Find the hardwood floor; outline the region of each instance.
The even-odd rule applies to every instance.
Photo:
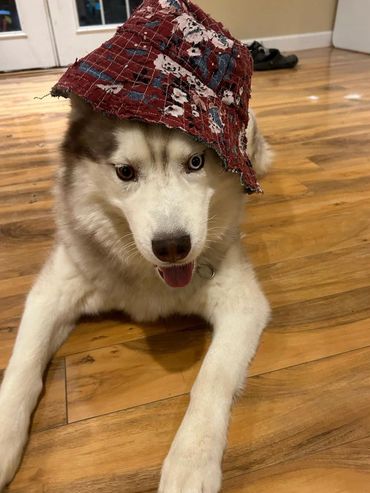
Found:
[[[263,336],[257,356],[252,365],[246,390],[234,407],[224,465],[223,493],[360,493],[369,491],[370,471],[370,217],[370,58],[365,55],[330,49],[302,51],[298,70],[254,74],[253,104],[262,129],[276,153],[274,168],[263,181],[264,195],[250,197],[243,226],[246,246],[273,308],[273,318]],[[135,324],[119,313],[83,320],[53,359],[46,376],[46,387],[33,420],[31,437],[20,469],[8,493],[155,493],[161,465],[188,403],[188,394],[210,340],[211,332],[199,319],[176,318],[151,324]],[[27,292],[53,243],[52,184],[58,161],[58,148],[66,123],[67,101],[48,98],[34,99],[47,94],[61,70],[0,75],[0,376],[9,358]]]

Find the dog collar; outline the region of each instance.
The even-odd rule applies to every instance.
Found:
[[[215,271],[212,265],[208,263],[202,263],[204,264],[199,264],[196,269],[197,274],[202,278],[205,279],[210,280],[214,278],[215,276]]]

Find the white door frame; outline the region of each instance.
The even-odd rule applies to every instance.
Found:
[[[22,30],[0,33],[0,70],[2,71],[52,67],[58,65],[58,59],[55,48],[54,39],[49,21],[47,0],[16,0],[17,9]]]
[[[122,19],[119,23],[88,26],[80,26],[77,8],[75,0],[16,0],[17,8],[22,30],[10,32],[0,33],[0,71],[18,70],[59,66],[66,66],[89,53],[108,39],[113,36],[116,30],[126,19]],[[130,16],[130,0],[123,0],[126,7],[126,13]],[[103,21],[104,17],[103,3],[101,1]]]
[[[80,58],[92,51],[105,41],[114,35],[116,29],[123,23],[80,27],[75,0],[48,0],[49,9],[56,43],[58,50],[60,65],[65,66],[74,62],[76,58]],[[130,12],[129,0],[125,0],[127,12]]]

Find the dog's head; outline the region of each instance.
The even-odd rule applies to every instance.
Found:
[[[65,161],[61,182],[65,204],[78,223],[80,229],[124,262],[138,252],[157,269],[162,278],[172,287],[184,286],[190,282],[197,259],[213,241],[222,237],[230,227],[230,221],[237,221],[237,213],[240,208],[241,189],[238,177],[224,171],[219,158],[213,150],[181,131],[134,121],[117,121],[96,113],[79,100],[73,98],[70,124],[63,146]]]

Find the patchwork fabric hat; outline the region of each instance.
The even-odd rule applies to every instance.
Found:
[[[231,36],[225,28],[188,0],[145,0],[112,38],[97,49],[71,65],[51,91],[52,96],[67,96],[72,92],[87,101],[95,110],[120,119],[135,119],[151,123],[159,123],[171,128],[180,129],[212,147],[222,159],[226,170],[238,173],[247,193],[261,191],[247,153],[246,129],[248,122],[248,105],[251,87],[252,61],[249,51],[243,44]]]

